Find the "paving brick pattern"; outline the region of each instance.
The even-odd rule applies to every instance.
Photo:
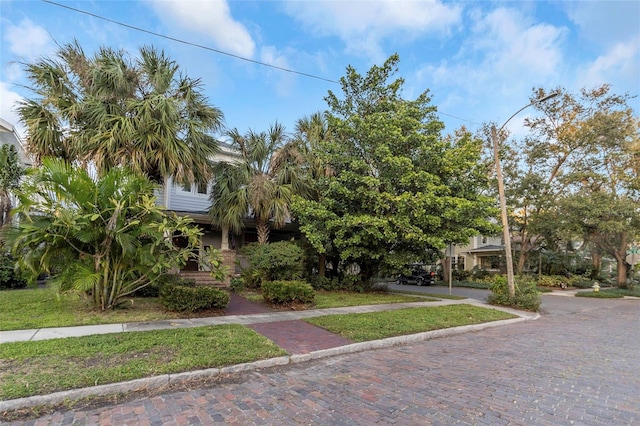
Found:
[[[249,327],[271,340],[290,354],[306,354],[314,351],[347,345],[354,342],[351,341],[300,320],[292,320],[290,321],[279,321],[266,323],[250,324]],[[232,293],[229,305],[225,311],[225,315],[236,315],[259,314],[273,311],[261,304],[252,302],[244,298]]]
[[[411,425],[640,425],[640,326],[640,304],[636,301],[589,301],[572,298],[561,303],[584,303],[586,308],[565,310],[556,305],[548,308],[549,314],[537,320],[403,346],[335,357],[248,373],[210,388],[171,393],[87,411],[60,412],[25,423],[41,425],[57,424],[118,425],[204,425],[211,424],[244,425],[361,425],[384,424]]]
[[[307,354],[314,351],[347,345],[353,343],[352,341],[300,320],[294,320],[290,321],[281,321],[266,323],[249,324],[250,328],[268,338],[285,350],[290,354]]]

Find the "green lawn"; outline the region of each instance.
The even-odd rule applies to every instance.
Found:
[[[320,309],[340,307],[370,305],[394,303],[414,302],[437,301],[439,296],[433,297],[417,297],[418,293],[414,296],[410,295],[403,295],[391,293],[363,293],[341,292],[317,291],[315,297],[315,301],[312,306],[308,306],[309,309]],[[263,300],[261,293],[254,291],[244,291],[241,296],[255,302],[262,302]]]
[[[243,325],[223,325],[211,327],[203,327],[174,330],[159,330],[58,339],[0,344],[0,400],[11,399],[83,387],[129,380],[157,375],[232,365],[285,355],[285,351],[266,338]]]
[[[147,321],[155,320],[181,318],[179,314],[169,312],[164,310],[157,299],[133,298],[128,300],[121,308],[104,312],[97,311],[78,296],[70,294],[58,296],[54,290],[48,288],[44,289],[32,289],[0,291],[0,330],[11,330],[86,325]]]
[[[514,315],[497,310],[469,305],[450,305],[444,306],[402,309],[391,311],[326,316],[306,319],[305,321],[357,342],[367,341],[440,329],[514,318]]]

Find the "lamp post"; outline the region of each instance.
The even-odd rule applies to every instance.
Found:
[[[503,235],[505,247],[505,252],[507,275],[508,290],[511,297],[515,296],[515,287],[513,265],[510,235],[508,220],[507,209],[503,177],[501,169],[499,156],[497,131],[495,125],[492,125],[491,134],[493,146],[496,171],[496,176],[498,183],[499,200],[501,209],[501,218],[503,229]],[[499,129],[501,131],[509,121],[522,111],[531,106],[548,100],[558,95],[557,91],[531,102],[517,111],[505,121]]]

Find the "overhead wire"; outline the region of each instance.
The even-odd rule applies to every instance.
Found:
[[[66,5],[50,0],[40,0],[46,3],[86,15],[137,31],[183,44],[202,49],[259,65],[268,67],[282,71],[332,83],[339,84],[341,83],[338,81],[299,71],[255,60],[200,44],[176,38],[138,27],[83,10]],[[439,114],[470,123],[477,124],[476,122],[439,111],[435,112]]]
[[[252,63],[272,68],[279,70],[329,82],[339,84],[339,82],[334,80],[329,79],[315,75],[294,70],[255,60],[199,44],[180,39],[155,32],[131,25],[79,9],[49,0],[42,0],[43,2],[64,8],[115,24],[137,31],[191,46],[214,52]]]

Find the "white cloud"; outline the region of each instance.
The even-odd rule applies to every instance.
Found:
[[[16,55],[25,59],[32,60],[45,55],[53,51],[55,47],[48,33],[44,28],[34,24],[30,19],[23,19],[18,25],[14,25],[7,22],[3,22],[4,39],[8,42],[10,51]]]
[[[287,56],[272,46],[266,46],[261,49],[260,56],[260,61],[278,67],[288,69],[292,69],[287,60]],[[283,97],[287,97],[291,95],[293,85],[295,78],[292,73],[277,71],[277,74],[271,73],[269,74],[277,78],[276,89],[278,96]]]
[[[215,43],[216,47],[229,53],[251,58],[254,54],[255,44],[246,27],[241,23],[233,19],[228,3],[222,0],[198,0],[180,1],[148,0],[158,15],[169,28],[178,28],[207,37]]]
[[[438,0],[412,1],[379,0],[375,1],[315,1],[311,2],[294,0],[286,3],[285,11],[300,22],[304,29],[321,36],[337,36],[344,42],[348,53],[364,55],[377,61],[381,60],[382,51],[380,45],[385,38],[400,37],[409,40],[426,33],[435,32],[448,32],[451,27],[459,23],[461,10],[459,6],[446,5]]]
[[[564,66],[562,47],[565,39],[566,29],[548,24],[533,22],[516,9],[498,8],[486,14],[478,11],[471,11],[468,36],[456,54],[438,64],[430,64],[424,67],[416,75],[423,86],[433,88],[434,93],[439,92],[445,97],[439,104],[444,110],[459,110],[474,107],[469,102],[481,103],[485,105],[493,99],[501,100],[505,105],[516,105],[525,100],[522,93],[529,94],[533,87],[555,85]],[[494,113],[498,120],[503,114],[498,111]],[[467,100],[461,104],[460,99]]]
[[[634,38],[636,43],[640,42],[640,2],[636,1],[582,1],[578,2],[565,2],[561,3],[565,8],[570,19],[580,30],[579,36],[593,43],[603,46],[612,46],[623,40]]]
[[[11,90],[10,89],[7,83],[0,81],[0,118],[1,118],[14,126],[20,136],[24,137],[25,133],[24,128],[19,121],[19,117],[15,109],[17,102],[23,99],[19,94]]]
[[[598,57],[579,77],[580,85],[586,87],[592,87],[611,82],[616,77],[627,78],[631,81],[635,81],[638,89],[640,89],[640,47],[636,42],[632,41],[627,43],[619,43],[612,48],[606,53]]]

